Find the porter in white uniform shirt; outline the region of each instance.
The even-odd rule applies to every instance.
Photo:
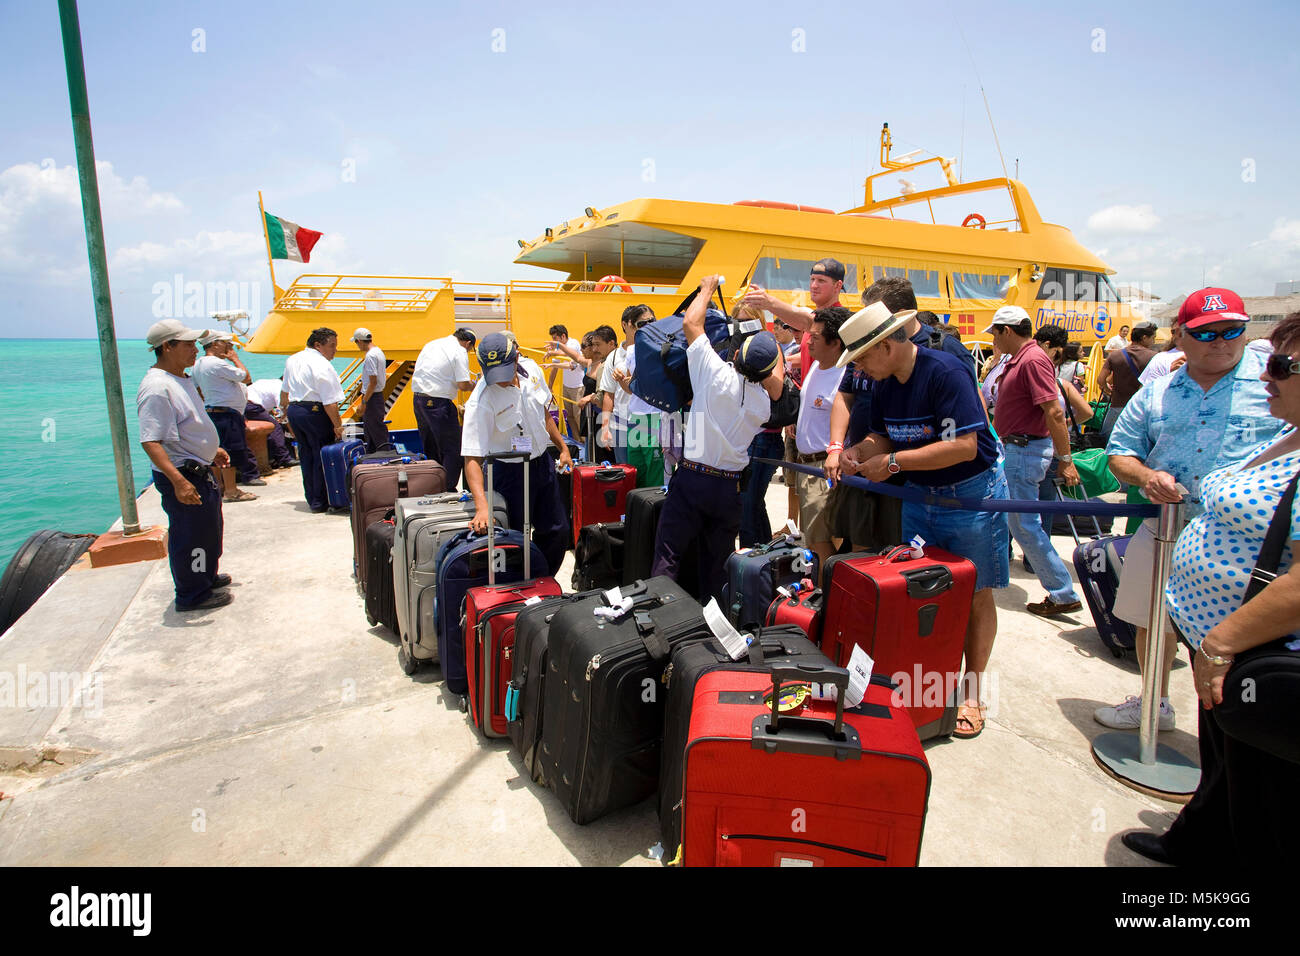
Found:
[[[468,354],[465,347],[454,335],[434,340],[425,345],[417,358],[411,385],[414,393],[452,400],[456,398],[458,391],[456,382],[470,381]]]
[[[706,335],[698,335],[687,349],[688,368],[694,396],[686,427],[684,454],[688,460],[728,472],[741,472],[749,463],[748,447],[763,424],[771,416],[771,401],[763,385],[746,380],[737,370],[718,356]]]
[[[331,363],[316,348],[306,348],[287,359],[282,384],[282,391],[287,392],[289,401],[319,402],[323,404],[336,404],[342,402],[344,395],[338,374]]]

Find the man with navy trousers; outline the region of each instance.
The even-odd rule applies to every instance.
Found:
[[[682,558],[694,544],[698,547],[700,580],[696,592],[701,600],[721,596],[726,558],[733,552],[740,523],[741,498],[738,480],[749,461],[748,447],[772,413],[772,402],[781,397],[784,384],[784,364],[781,349],[771,332],[762,331],[746,339],[733,366],[719,358],[704,331],[705,310],[722,277],[710,275],[702,281],[700,291],[683,316],[683,329],[687,343],[688,370],[694,397],[686,428],[684,456],[670,482],[656,538],[652,576],[666,575],[676,580]],[[695,589],[695,582],[681,582],[687,591]]]
[[[312,513],[326,513],[329,509],[324,470],[320,453],[322,447],[342,439],[343,429],[338,407],[344,396],[338,374],[331,363],[337,349],[337,332],[323,327],[311,331],[305,349],[287,358],[282,383],[281,404],[285,409],[299,447],[299,460],[305,496]]]
[[[191,372],[191,377],[203,398],[208,413],[219,434],[221,446],[228,454],[237,474],[237,484],[262,486],[267,483],[261,478],[255,457],[247,444],[245,430],[246,387],[252,383],[251,375],[237,357],[231,333],[208,330],[197,340],[205,355],[197,360]],[[236,501],[253,499],[255,495],[236,492],[230,499]]]
[[[174,584],[176,611],[187,612],[215,608],[231,603],[230,575],[217,573],[223,538],[222,493],[209,466],[228,467],[230,458],[220,446],[217,431],[192,380],[184,373],[197,359],[196,341],[203,331],[188,329],[178,320],[162,320],[148,330],[146,340],[157,361],[146,373],[137,392],[140,442],[153,467],[153,479],[168,519],[168,557]]]
[[[555,470],[568,471],[572,466],[571,455],[559,429],[518,364],[518,348],[514,339],[501,332],[486,335],[476,347],[483,374],[466,403],[459,451],[463,458],[466,485],[475,499],[475,513],[468,526],[477,533],[486,533],[492,512],[486,495],[483,460],[488,455],[515,453],[528,455],[528,463],[496,462],[493,466],[493,490],[505,497],[510,529],[523,529],[523,467],[529,467],[530,520],[533,526],[533,540],[547,561],[547,570],[532,569],[534,576],[557,573],[569,542],[569,523],[560,499]],[[553,462],[546,448],[552,444],[559,450],[558,462]]]

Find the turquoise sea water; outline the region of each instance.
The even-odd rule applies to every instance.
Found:
[[[0,341],[0,499],[0,572],[31,532],[47,528],[73,532],[103,532],[121,515],[99,352],[98,340],[36,339],[4,339]],[[142,340],[118,340],[118,350],[136,493],[140,493],[152,478],[148,460],[139,444],[135,399],[138,384],[154,358]],[[239,353],[254,379],[281,377],[285,356]],[[341,358],[334,363],[341,373],[348,363]]]

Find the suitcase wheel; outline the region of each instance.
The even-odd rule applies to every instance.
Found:
[[[460,695],[459,708],[462,713],[468,712],[469,708],[469,700],[467,695]]]
[[[377,620],[371,615],[367,612],[366,617],[367,623],[371,626],[376,626]]]
[[[1123,648],[1111,648],[1111,652],[1116,659],[1123,659],[1126,655],[1127,651]]]
[[[420,663],[407,651],[406,646],[403,644],[398,646],[398,659],[399,665],[404,674],[411,676],[419,669]]]

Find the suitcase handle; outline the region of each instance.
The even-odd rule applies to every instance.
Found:
[[[900,576],[905,580],[908,597],[918,599],[929,598],[949,590],[953,585],[952,573],[946,566],[938,565],[930,567],[902,572]]]
[[[913,548],[910,544],[899,545],[894,546],[881,553],[882,560],[892,562],[901,562],[909,559]]]
[[[751,747],[772,754],[779,752],[798,753],[816,756],[833,756],[836,760],[861,759],[862,749],[860,737],[854,726],[844,724],[844,703],[849,681],[848,670],[839,667],[801,663],[785,663],[773,667],[772,710],[757,715],[751,723]],[[780,686],[787,680],[801,683],[815,681],[834,684],[837,688],[835,722],[818,718],[800,717],[779,717]]]
[[[626,473],[623,469],[610,467],[608,468],[603,467],[597,469],[594,473],[595,480],[602,482],[620,482],[624,480]]]

